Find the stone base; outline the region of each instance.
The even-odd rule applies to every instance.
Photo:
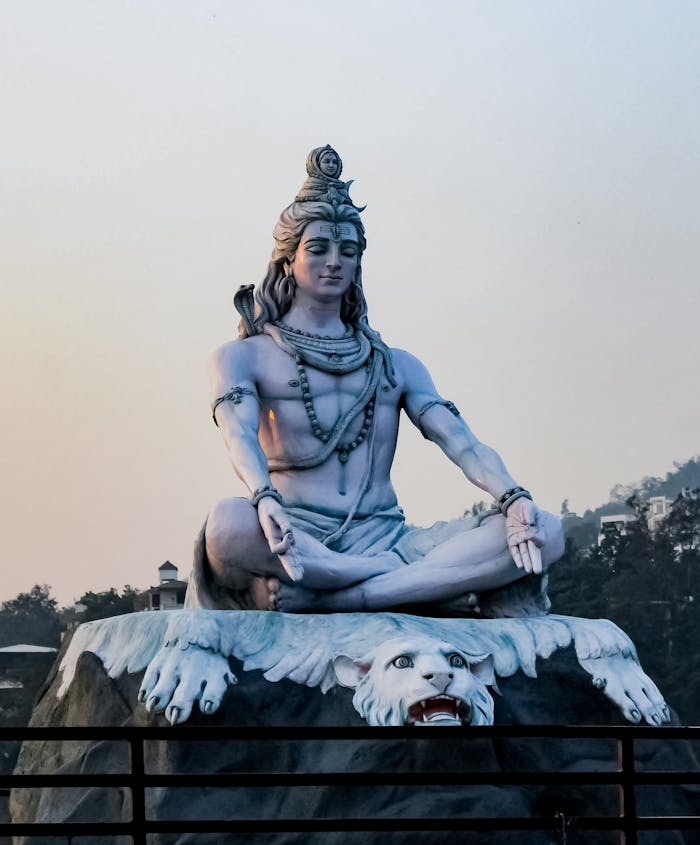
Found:
[[[573,740],[478,740],[467,743],[420,741],[205,743],[176,743],[178,728],[173,727],[173,742],[147,744],[146,769],[159,772],[302,771],[521,771],[534,769],[571,771],[614,768],[616,756],[613,741]],[[147,804],[150,819],[329,817],[339,816],[416,817],[575,815],[618,812],[618,789],[611,786],[576,788],[504,786],[426,787],[191,789],[184,790],[152,789]],[[618,710],[602,696],[592,698],[590,679],[581,668],[571,647],[538,664],[536,680],[520,672],[498,681],[502,696],[495,695],[496,724],[622,724]],[[207,717],[194,710],[189,724],[278,726],[364,725],[351,703],[352,691],[336,686],[326,694],[285,679],[271,684],[257,671],[247,671],[230,659],[240,683],[228,691],[219,711]],[[166,725],[163,716],[148,715],[136,699],[142,673],[109,679],[99,659],[87,651],[80,656],[71,686],[63,698],[58,699],[56,670],[34,711],[31,725]],[[237,843],[339,845],[399,843],[442,845],[446,842],[533,845],[562,843],[562,835],[549,832],[437,833],[362,833],[274,834],[181,834],[148,837],[150,845],[215,845]],[[130,797],[128,789],[15,790],[10,804],[14,821],[127,821],[130,817]],[[129,770],[127,748],[113,743],[24,743],[16,772],[113,772]],[[693,814],[700,805],[698,787],[650,787],[638,791],[639,814]],[[649,769],[698,768],[686,743],[639,743],[638,766]],[[639,835],[642,845],[677,845],[699,841],[696,833],[652,832]],[[568,830],[566,845],[593,845],[620,842],[617,834]],[[81,845],[120,841],[104,837],[80,838]],[[69,842],[35,837],[21,840],[29,844]],[[415,728],[423,736],[441,729]]]

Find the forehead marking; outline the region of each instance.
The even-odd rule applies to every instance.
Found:
[[[331,224],[333,225],[322,225],[319,230],[323,233],[328,233],[334,242],[340,241],[344,237],[349,237],[353,234],[350,226],[346,225]]]

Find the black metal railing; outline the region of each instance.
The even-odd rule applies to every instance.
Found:
[[[270,832],[371,831],[558,831],[566,826],[581,830],[618,831],[624,845],[636,845],[638,831],[657,830],[700,831],[700,815],[639,815],[637,809],[637,787],[700,784],[699,769],[639,771],[635,763],[635,742],[699,741],[700,727],[599,727],[503,725],[461,728],[442,727],[418,732],[415,728],[323,727],[235,727],[213,726],[145,727],[61,727],[0,729],[0,741],[104,741],[128,743],[130,754],[130,771],[104,774],[16,774],[0,776],[0,792],[8,795],[10,789],[62,787],[127,787],[132,795],[132,819],[124,822],[0,823],[0,835],[71,837],[93,835],[130,835],[136,845],[145,845],[148,833],[235,833],[241,835]],[[481,817],[376,817],[184,819],[171,820],[147,818],[146,790],[153,787],[284,787],[423,786],[428,785],[555,786],[559,788],[610,785],[619,787],[616,815],[552,815]],[[468,743],[476,739],[513,740],[534,739],[611,740],[611,768],[581,771],[385,771],[303,772],[291,771],[192,773],[158,773],[145,770],[144,742],[226,742],[317,741],[321,742],[387,740],[409,743]]]

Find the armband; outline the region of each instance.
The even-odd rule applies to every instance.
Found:
[[[220,404],[226,401],[231,401],[235,404],[240,404],[245,395],[255,396],[254,391],[239,386],[235,386],[226,393],[213,401],[211,407],[212,417],[218,428],[218,423],[215,416],[216,410]]]
[[[284,504],[282,495],[280,494],[278,490],[270,485],[266,485],[258,489],[252,495],[250,500],[252,505],[257,508],[258,505],[261,500],[266,497],[270,497],[276,500],[280,505]]]
[[[512,503],[521,498],[526,498],[532,501],[532,495],[524,488],[517,486],[503,493],[498,502],[498,506],[502,514],[505,516],[508,509]]]
[[[421,420],[422,416],[431,408],[437,405],[441,405],[448,409],[453,415],[459,417],[460,413],[455,404],[451,401],[440,398],[436,398],[425,403],[420,409],[417,416],[418,420],[418,427],[425,438],[426,436],[422,427]]]

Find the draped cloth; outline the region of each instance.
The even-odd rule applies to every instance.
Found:
[[[434,548],[452,538],[478,527],[484,519],[495,514],[495,510],[485,511],[477,517],[467,517],[437,522],[426,528],[407,525],[402,508],[396,505],[368,516],[352,518],[342,533],[337,530],[348,520],[297,507],[285,508],[295,534],[302,532],[325,544],[333,551],[373,556],[386,551],[393,551],[408,565],[420,560]],[[196,541],[194,561],[186,596],[185,606],[213,609],[254,609],[248,591],[234,591],[222,586],[215,580],[206,554],[205,541],[206,522]],[[338,535],[334,542],[328,544],[325,539],[334,534]]]

